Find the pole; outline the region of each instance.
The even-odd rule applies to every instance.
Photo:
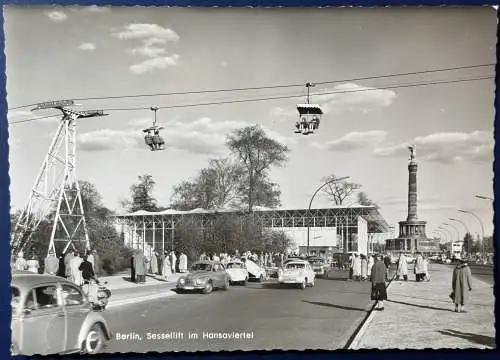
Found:
[[[443,223],[443,225],[446,225],[451,227],[455,230],[457,234],[457,239],[459,243],[460,241],[460,234],[457,228],[453,225],[449,223]]]
[[[345,180],[351,177],[347,176],[346,177],[331,179],[332,180],[326,182],[319,187],[314,193],[311,198],[309,203],[307,216],[310,216],[310,212],[312,203],[317,193],[325,186],[331,183],[333,183]],[[309,220],[307,223],[307,255],[309,255],[310,241],[310,229]]]

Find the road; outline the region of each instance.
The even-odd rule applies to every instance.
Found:
[[[209,295],[197,294],[180,294],[161,299],[111,309],[104,313],[114,334],[130,334],[128,339],[117,340],[116,336],[109,344],[106,351],[112,353],[122,352],[173,351],[263,350],[276,349],[298,350],[309,349],[337,349],[342,348],[366,315],[370,307],[369,294],[371,285],[367,282],[345,282],[346,273],[335,272],[331,274],[331,279],[317,279],[315,287],[303,290],[291,287],[281,287],[273,281],[265,284],[250,283],[246,286],[231,286],[228,291],[215,291]],[[203,334],[227,333],[230,339],[206,339]],[[169,338],[161,340],[148,339],[148,333],[162,335]],[[233,332],[242,333],[239,340],[234,338]],[[198,334],[198,338],[189,338],[190,333]]]
[[[494,284],[494,269],[492,265],[480,265],[470,264],[469,267],[471,268],[471,272],[473,276],[480,280],[492,285]]]

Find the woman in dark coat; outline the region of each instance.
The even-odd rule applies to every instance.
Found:
[[[132,282],[136,282],[136,278],[135,267],[134,261],[135,251],[132,253],[131,260],[131,280]]]
[[[385,265],[381,255],[378,255],[375,263],[372,268],[371,273],[372,290],[371,291],[371,299],[377,301],[377,310],[384,310],[384,302],[387,298],[386,283],[385,284],[386,277],[386,273],[387,269]]]
[[[462,260],[460,264],[455,267],[452,278],[452,292],[451,297],[455,305],[455,312],[465,312],[465,305],[468,301],[469,297],[469,293],[472,289],[472,281],[471,271],[466,261]]]

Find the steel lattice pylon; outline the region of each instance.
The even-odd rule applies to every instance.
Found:
[[[60,110],[63,115],[30,194],[26,205],[23,209],[16,225],[11,241],[12,252],[16,254],[24,250],[31,241],[34,233],[42,221],[49,215],[54,215],[48,253],[56,254],[65,252],[71,246],[81,251],[89,249],[89,240],[80,189],[76,176],[76,119],[107,115],[98,110],[88,111],[75,111],[66,106],[73,105],[73,101],[60,101],[41,104],[33,110],[47,109],[51,108]]]

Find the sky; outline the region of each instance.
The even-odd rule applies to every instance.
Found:
[[[380,212],[391,226],[407,218],[408,145],[415,144],[418,164],[418,218],[427,221],[428,236],[451,217],[462,221],[471,233],[480,233],[480,224],[473,216],[457,212],[457,208],[474,212],[483,221],[487,235],[492,233],[492,202],[475,198],[476,194],[493,198],[493,165],[494,79],[407,87],[403,85],[494,76],[494,66],[362,80],[358,78],[496,63],[496,15],[493,8],[412,8],[244,9],[202,8],[5,6],[5,22],[8,106],[10,122],[56,114],[53,110],[33,112],[23,106],[51,100],[132,95],[314,83],[311,100],[325,110],[319,130],[309,137],[294,133],[297,103],[305,103],[305,86],[260,90],[78,101],[82,109],[105,109],[110,116],[78,120],[77,178],[94,182],[108,207],[118,210],[140,174],[151,174],[156,182],[155,196],[163,207],[169,204],[173,186],[196,175],[211,159],[228,156],[225,140],[230,131],[258,123],[268,135],[291,148],[285,166],[271,170],[271,179],[280,184],[283,209],[304,208],[326,175],[349,176],[380,206]],[[9,125],[11,196],[11,210],[23,208],[59,122],[56,117]],[[157,114],[168,150],[152,152],[145,147],[141,130],[152,123],[151,106],[174,106],[211,102],[298,95],[294,98],[160,109]],[[313,208],[330,206],[326,196],[316,196]],[[451,222],[463,236],[465,226]]]

